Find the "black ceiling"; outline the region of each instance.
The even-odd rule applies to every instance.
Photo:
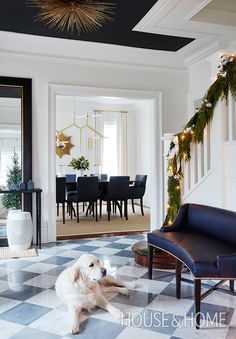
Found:
[[[113,16],[114,20],[103,25],[101,29],[92,33],[71,34],[66,32],[62,32],[55,29],[50,29],[41,22],[35,22],[34,19],[37,13],[37,9],[27,7],[24,0],[11,0],[3,1],[0,1],[0,30],[5,31],[15,32],[50,37],[97,42],[150,49],[157,50],[176,51],[183,47],[192,41],[193,39],[187,38],[153,34],[132,31],[132,28],[138,23],[157,1],[155,0],[108,0],[108,2],[115,2],[116,4],[115,12]]]

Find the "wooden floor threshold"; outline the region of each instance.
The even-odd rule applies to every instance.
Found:
[[[115,236],[120,236],[131,235],[135,235],[144,234],[148,232],[148,230],[138,230],[134,231],[128,231],[116,232],[98,233],[79,234],[78,235],[72,234],[74,235],[63,235],[57,236],[56,240],[69,240],[73,239],[90,238],[104,237]]]

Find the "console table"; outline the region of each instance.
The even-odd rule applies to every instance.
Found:
[[[14,190],[0,190],[0,194],[30,194],[33,196],[34,192],[36,195],[36,243],[39,247],[41,250],[41,195],[42,189],[36,188],[35,189],[23,190],[24,189]],[[31,214],[32,216],[32,211]]]

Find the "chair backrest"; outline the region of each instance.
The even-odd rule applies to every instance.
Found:
[[[94,201],[94,202],[98,200],[99,191],[98,184],[98,177],[96,176],[92,176],[90,177],[78,177],[77,180],[77,200],[80,202],[90,202]]]
[[[108,179],[108,175],[106,174],[101,174],[100,178],[101,176],[101,180],[107,180]]]
[[[76,182],[76,174],[67,174],[65,175],[66,181],[67,182]]]
[[[56,203],[61,203],[65,202],[66,188],[66,178],[64,177],[57,177],[56,180]]]
[[[128,199],[129,193],[129,185],[130,177],[128,176],[111,176],[110,178],[108,192],[109,200],[124,200]]]
[[[222,240],[232,244],[236,246],[236,212],[214,207],[204,205],[194,204],[189,203],[182,205],[181,209],[186,209],[184,216],[183,224],[187,229],[192,231],[204,233],[213,237],[218,238]]]
[[[134,186],[137,187],[144,187],[145,190],[146,187],[147,175],[139,175],[139,174],[135,176],[135,182]]]

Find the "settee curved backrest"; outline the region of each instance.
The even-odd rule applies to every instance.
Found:
[[[186,204],[188,208],[185,215],[186,225],[189,230],[203,233],[215,237],[232,244],[236,246],[236,213],[228,210],[203,205],[193,204]]]

